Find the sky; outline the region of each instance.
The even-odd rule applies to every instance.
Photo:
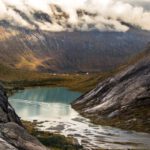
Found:
[[[126,2],[132,4],[134,6],[142,7],[146,10],[150,11],[150,0],[123,0],[121,1]]]
[[[71,31],[75,29],[78,30],[86,31],[95,29],[100,30],[118,31],[125,32],[129,30],[129,27],[121,22],[124,22],[140,28],[144,30],[150,30],[150,0],[0,0],[0,20],[7,20],[11,25],[15,26],[19,26],[28,28],[33,29],[38,26],[40,30],[59,31]],[[46,14],[50,16],[51,22],[44,20],[37,20],[34,15],[36,12],[41,12]],[[59,13],[50,6],[54,4],[58,5],[61,9],[68,17],[67,19],[62,17],[56,20],[56,14],[58,18]],[[83,10],[84,12],[88,12],[91,16],[86,13],[79,17],[77,13],[78,10]],[[18,13],[18,9],[20,13]]]

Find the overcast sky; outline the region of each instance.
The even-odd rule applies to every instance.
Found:
[[[135,6],[140,6],[144,8],[145,10],[149,10],[150,12],[150,0],[121,0],[123,1],[131,4]],[[117,0],[117,1],[118,1],[119,0]]]

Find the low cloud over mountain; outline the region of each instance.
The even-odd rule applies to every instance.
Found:
[[[37,29],[52,31],[71,31],[76,30],[85,31],[94,30],[96,29],[102,31],[120,31],[125,32],[131,27],[126,24],[138,27],[145,30],[150,30],[150,13],[147,8],[146,10],[142,7],[145,3],[149,2],[145,0],[140,7],[139,2],[132,1],[130,4],[128,0],[87,0],[78,0],[74,1],[66,0],[37,0],[39,1],[33,0],[0,0],[0,22],[3,23],[3,22],[8,23],[13,26],[19,26],[28,28],[33,29]]]

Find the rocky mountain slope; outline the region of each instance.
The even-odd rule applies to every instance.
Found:
[[[80,1],[76,2],[72,1],[45,1],[41,0],[37,3],[34,1],[28,1],[20,0],[19,2],[15,1],[11,1],[1,0],[0,11],[0,62],[11,67],[42,71],[55,72],[98,72],[112,69],[124,62],[129,57],[143,49],[150,39],[149,16],[149,11],[145,10],[141,7],[132,6],[130,3],[119,3],[115,0],[105,2],[97,0]],[[118,12],[118,8],[123,8],[120,10]]]
[[[150,39],[150,32],[138,29],[132,28],[126,32],[120,32],[110,31],[112,32],[104,31],[91,31],[83,32],[79,31],[67,32],[51,32],[39,30],[31,30],[23,28],[12,27],[8,25],[3,23],[0,28],[0,62],[11,67],[16,68],[22,68],[30,70],[46,71],[51,72],[96,72],[109,70],[124,62],[128,58],[137,53],[142,49],[143,49]]]
[[[150,132],[149,128],[150,124],[149,117],[150,119],[150,84],[150,45],[146,50],[138,56],[136,62],[125,69],[121,72],[110,78],[109,78],[98,84],[96,88],[89,92],[83,95],[79,98],[72,104],[73,108],[77,109],[80,113],[89,118],[93,121],[97,123],[115,126],[123,128],[134,129],[142,131]]]
[[[27,132],[23,127],[19,117],[17,115],[14,110],[8,102],[7,97],[5,93],[3,88],[0,85],[0,150],[46,150],[46,148],[35,138],[29,134]]]

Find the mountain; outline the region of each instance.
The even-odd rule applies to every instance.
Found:
[[[82,31],[64,32],[51,32],[40,30],[31,30],[24,28],[16,28],[6,24],[7,23],[3,23],[0,27],[0,63],[11,67],[20,69],[21,68],[31,70],[51,72],[60,72],[58,73],[67,72],[97,72],[104,71],[112,69],[121,64],[127,59],[133,55],[139,52],[150,40],[150,32],[133,28],[126,32],[122,32],[94,31],[80,32]]]
[[[127,18],[119,16],[113,11],[105,15],[102,10],[103,2],[89,1],[84,3],[79,2],[79,4],[67,2],[63,4],[60,2],[51,2],[39,1],[38,6],[35,2],[30,3],[26,1],[21,0],[20,3],[7,1],[2,1],[3,6],[1,10],[0,27],[0,63],[13,68],[50,72],[66,73],[67,72],[103,72],[112,69],[125,62],[128,58],[137,53],[150,41],[150,33],[147,19],[149,21],[148,12],[141,12],[142,14],[137,17],[141,21],[134,20],[132,15]],[[138,15],[137,9],[133,7],[134,14]],[[91,11],[91,6],[96,9]],[[142,23],[143,17],[146,22]],[[114,2],[114,6],[119,5]]]
[[[19,117],[17,115],[12,107],[8,102],[8,100],[5,92],[3,88],[0,85],[0,149],[3,150],[46,150],[46,148],[35,138],[28,133],[27,132],[22,125],[22,124]]]
[[[130,3],[119,3],[114,0],[106,2],[97,0],[80,1],[76,2],[72,1],[45,1],[41,0],[37,3],[34,1],[28,1],[20,0],[19,2],[15,1],[8,1],[2,0],[0,7],[0,49],[0,63],[15,68],[21,68],[31,70],[62,73],[71,72],[103,72],[112,69],[125,62],[128,58],[137,53],[150,41],[149,15],[149,11],[144,10],[141,8],[130,5]],[[122,11],[117,11],[121,9]]]
[[[134,129],[142,131],[150,132],[149,128],[150,124],[149,120],[150,114],[149,109],[150,111],[150,46],[148,46],[145,51],[141,53],[131,61],[134,64],[131,64],[120,72],[113,76],[99,83],[96,88],[86,93],[79,98],[71,105],[83,115],[89,118],[93,121],[100,124],[110,125],[119,127],[123,128]]]

